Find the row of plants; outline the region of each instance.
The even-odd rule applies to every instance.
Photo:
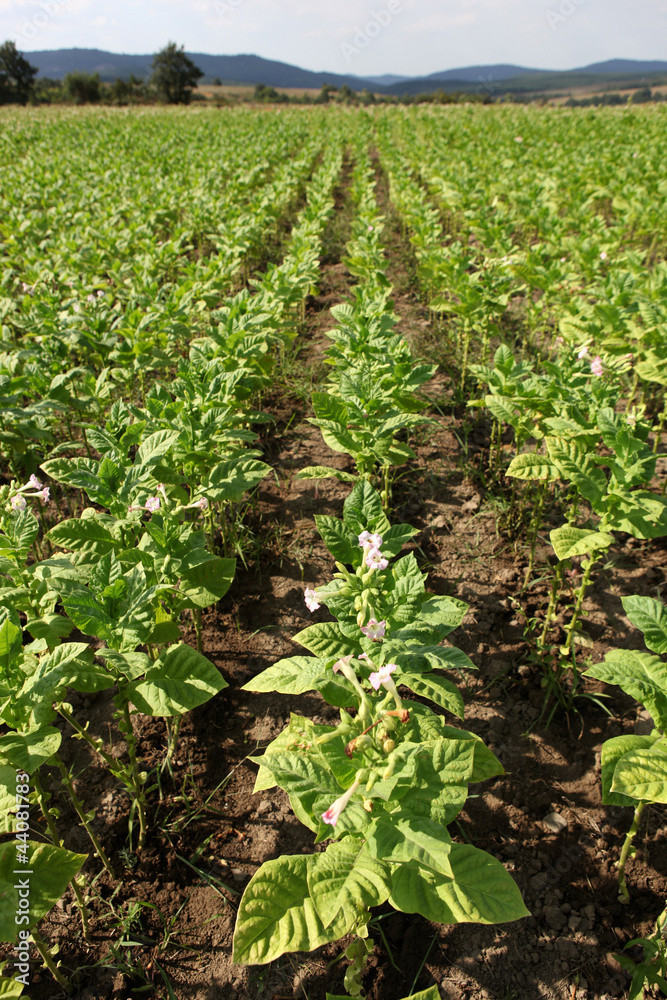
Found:
[[[191,341],[188,356],[181,357],[169,391],[158,380],[133,399],[115,398],[106,413],[100,405],[101,425],[82,424],[83,440],[62,441],[41,467],[52,485],[46,486],[33,473],[23,486],[14,480],[0,488],[0,588],[1,716],[6,732],[0,739],[0,794],[7,807],[2,833],[19,826],[16,840],[0,845],[1,891],[10,904],[1,928],[4,940],[14,940],[22,889],[12,874],[22,864],[30,874],[30,901],[25,923],[52,975],[66,988],[67,983],[37,931],[37,923],[71,883],[81,915],[84,937],[89,937],[85,882],[78,874],[87,857],[64,850],[43,777],[43,767],[56,767],[64,790],[109,877],[119,876],[94,829],[93,817],[78,796],[72,772],[60,752],[63,734],[53,723],[58,716],[108,770],[130,798],[129,833],[131,850],[143,848],[150,830],[149,801],[160,780],[142,764],[133,716],[165,718],[167,750],[161,769],[168,767],[175,750],[183,715],[227,687],[219,671],[202,653],[202,612],[226,594],[234,576],[239,545],[235,511],[245,495],[271,470],[253,447],[257,425],[266,418],[254,408],[260,391],[269,384],[273,359],[295,335],[301,303],[316,280],[322,233],[333,207],[333,192],[341,169],[342,151],[332,142],[306,190],[307,202],[297,219],[282,261],[256,280],[256,295],[245,290],[211,313],[212,331]],[[88,694],[108,690],[113,700],[115,722],[128,750],[122,757],[110,755],[66,701],[67,689]],[[28,836],[22,810],[16,811],[16,769],[22,770],[21,794],[41,811],[49,832],[42,844]],[[61,518],[49,527],[44,513],[54,483],[61,483],[61,500],[80,490],[84,505],[78,516]],[[196,650],[180,640],[183,615],[191,617],[197,637]],[[90,642],[67,641],[75,629]]]

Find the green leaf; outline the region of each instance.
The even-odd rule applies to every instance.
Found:
[[[139,652],[129,651],[122,652],[106,648],[96,649],[96,656],[109,662],[113,668],[121,673],[130,680],[135,680],[143,676],[150,667],[153,662],[147,654]]]
[[[601,663],[596,664],[587,671],[587,676],[593,677],[606,683],[619,685],[624,691],[642,704],[650,713],[659,728],[667,729],[667,664],[657,657],[645,652],[638,652],[631,650],[615,649],[608,652]]]
[[[268,464],[251,458],[235,458],[216,465],[210,472],[197,492],[214,501],[225,501],[233,503],[239,503],[246,492],[256,487],[272,470]]]
[[[76,854],[52,845],[30,843],[28,847],[28,864],[20,864],[15,843],[11,842],[0,845],[0,941],[15,942],[19,926],[15,920],[15,912],[19,911],[19,880],[28,881],[29,919],[26,928],[32,927],[47,913],[63,894],[70,881],[79,871],[86,859],[86,855]],[[16,875],[16,870],[29,869],[30,875]]]
[[[379,495],[368,482],[363,481],[356,484],[354,488],[344,503],[344,521],[347,528],[357,536],[366,530],[372,533],[384,534],[390,526],[383,509],[381,499]]]
[[[338,562],[348,565],[358,565],[361,561],[362,550],[358,543],[358,537],[348,529],[342,521],[335,517],[320,515],[315,515],[315,522],[319,533],[330,552]]]
[[[99,559],[106,554],[112,551],[118,551],[122,550],[122,544],[104,527],[95,518],[79,518],[66,520],[51,528],[46,537],[54,544],[66,549],[79,553],[90,561]]]
[[[310,626],[295,635],[294,640],[299,644],[321,659],[337,660],[344,656],[351,654],[356,654],[361,651],[360,645],[348,639],[342,634],[341,627],[338,622],[327,622]]]
[[[449,860],[454,877],[448,877],[420,866],[414,861],[397,867],[393,876],[393,886],[389,901],[395,908],[408,913],[419,912],[427,919],[437,923],[452,924],[467,922],[495,924],[517,920],[530,915],[523,902],[517,885],[501,863],[485,852],[469,845],[452,844]]]
[[[629,796],[633,799],[667,804],[667,750],[664,743],[656,743],[653,747],[631,751],[620,758],[615,769],[611,788],[612,792]]]
[[[5,967],[8,963],[3,963],[0,963],[0,997],[3,1000],[18,1000],[23,994],[23,984],[14,977],[8,977],[3,974]]]
[[[428,698],[440,707],[463,719],[465,710],[462,696],[455,684],[449,680],[437,674],[415,674],[402,672],[396,677],[397,683],[404,685],[419,696]]]
[[[309,466],[304,468],[297,473],[295,478],[307,480],[317,480],[329,478],[333,478],[343,482],[356,482],[357,478],[355,475],[335,468],[323,466]]]
[[[170,449],[176,442],[179,435],[177,431],[163,430],[159,430],[146,438],[142,443],[136,454],[135,463],[135,467],[155,465]]]
[[[228,686],[218,670],[208,659],[186,644],[177,644],[163,651],[147,672],[144,679],[133,683],[127,688],[127,698],[144,714],[159,717],[178,716],[204,703]]]
[[[407,862],[415,861],[423,867],[452,877],[452,871],[448,860],[452,844],[448,832],[441,824],[423,816],[393,817],[380,816],[371,825],[365,834],[372,856],[387,862]]]
[[[363,838],[348,837],[329,845],[325,853],[315,855],[308,869],[307,880],[309,893],[324,927],[328,927],[340,914],[379,905],[388,898],[390,890],[390,878],[389,869],[370,854]]]
[[[563,560],[582,555],[590,554],[606,549],[614,543],[613,536],[605,532],[576,528],[570,525],[565,525],[560,528],[552,530],[550,534],[551,543],[559,560]]]
[[[197,563],[181,571],[180,591],[191,603],[200,608],[206,608],[218,602],[227,592],[233,581],[236,569],[236,560],[218,557],[202,551],[196,553]]]
[[[667,608],[659,601],[653,598],[636,596],[622,597],[623,609],[631,622],[644,633],[646,646],[653,651],[660,654],[667,653]]]
[[[9,669],[20,653],[22,649],[22,630],[8,619],[6,619],[0,628],[0,676],[8,673]]]
[[[283,694],[301,694],[310,690],[317,689],[316,681],[321,678],[325,672],[326,663],[318,658],[306,656],[295,656],[278,661],[242,686],[242,690],[257,692],[266,692],[273,691]]]
[[[359,917],[357,908],[351,912],[340,911],[337,917],[325,928],[310,897],[307,879],[309,868],[315,856],[286,856],[264,863],[248,884],[239,908],[233,942],[233,962],[250,965],[267,964],[285,953],[299,951],[311,951],[325,943],[338,940],[354,929]]]
[[[16,768],[9,765],[0,764],[0,834],[13,833],[15,829],[15,819],[13,812],[17,808],[16,779]]]
[[[648,749],[661,737],[645,735],[627,735],[609,739],[603,743],[601,753],[601,774],[602,800],[605,805],[611,805],[627,807],[636,807],[636,801],[628,796],[617,793],[611,791],[616,766],[621,758],[626,754],[638,749]]]
[[[58,751],[62,740],[62,735],[58,729],[48,726],[40,726],[23,733],[13,732],[0,737],[0,760],[9,763],[16,769],[32,774],[44,763]]]
[[[60,643],[62,638],[68,637],[74,627],[74,623],[66,617],[53,613],[55,614],[47,614],[38,619],[28,620],[26,624],[26,629],[34,639],[44,639],[49,647],[52,648]]]
[[[510,464],[506,472],[507,476],[523,480],[539,480],[552,481],[558,478],[558,468],[547,455],[534,452],[518,454]]]

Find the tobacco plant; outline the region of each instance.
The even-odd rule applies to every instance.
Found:
[[[654,729],[650,735],[629,735],[612,738],[604,743],[602,749],[602,799],[605,804],[632,808],[634,812],[632,824],[624,842],[619,862],[619,897],[622,902],[630,901],[625,876],[626,862],[633,852],[633,841],[639,829],[642,815],[647,803],[667,803],[667,664],[664,659],[667,649],[667,608],[658,601],[649,597],[631,596],[622,599],[623,608],[631,623],[643,632],[646,645],[651,652],[617,649],[608,652],[602,662],[588,669],[586,676],[617,685],[647,709],[653,721]]]
[[[265,965],[286,952],[308,950],[353,934],[354,940],[344,953],[351,959],[344,985],[351,996],[362,994],[361,976],[373,944],[368,935],[372,908],[388,901],[395,909],[444,923],[509,921],[527,915],[516,886],[501,864],[481,849],[452,841],[447,828],[464,806],[469,785],[503,773],[498,760],[474,734],[450,726],[426,704],[403,700],[400,685],[461,719],[464,702],[455,684],[438,671],[471,669],[472,663],[462,651],[441,643],[462,621],[468,606],[454,598],[429,596],[413,552],[393,561],[416,530],[407,525],[389,525],[379,495],[365,482],[357,484],[345,503],[343,520],[318,515],[317,528],[336,561],[337,573],[327,586],[306,590],[305,600],[312,611],[324,603],[336,620],[310,626],[294,638],[313,655],[283,659],[246,684],[245,690],[298,694],[314,689],[341,714],[338,725],[320,725],[294,713],[287,728],[254,760],[260,765],[255,790],[283,787],[298,818],[315,834],[316,842],[330,841],[324,851],[309,855],[287,856],[265,863],[249,882],[239,909],[234,940],[234,961]]]

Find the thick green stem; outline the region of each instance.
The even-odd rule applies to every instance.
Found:
[[[183,716],[178,716],[174,722],[173,727],[169,733],[169,741],[167,753],[164,761],[162,767],[163,770],[173,758],[176,750]],[[165,720],[168,724],[168,720]]]
[[[44,964],[54,978],[67,993],[71,992],[71,985],[58,968],[46,944],[35,927],[33,927],[30,932],[36,947]]]
[[[556,568],[556,574],[552,583],[551,592],[540,641],[540,647],[544,647],[546,639],[553,617],[561,588],[564,566],[564,562],[559,562]]]
[[[638,832],[643,811],[646,804],[644,801],[640,801],[636,807],[632,824],[626,836],[621,853],[618,864],[619,901],[623,903],[628,903],[630,898],[625,879],[625,869],[628,858],[630,856],[634,838]]]
[[[107,871],[113,878],[115,874],[107,855],[97,835],[90,824],[84,808],[83,804],[76,794],[71,777],[61,758],[56,754],[54,759],[59,770],[63,781],[68,791],[70,798],[81,823],[88,835],[94,847],[97,854]]]

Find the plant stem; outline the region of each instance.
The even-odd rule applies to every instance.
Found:
[[[54,978],[62,987],[67,993],[71,992],[71,985],[69,982],[58,969],[53,957],[41,936],[34,926],[30,932],[36,947],[44,964]]]
[[[569,653],[572,647],[574,636],[574,632],[580,616],[586,592],[590,583],[593,567],[596,561],[592,554],[582,565],[584,566],[584,572],[580,586],[577,592],[577,598],[572,617],[567,627],[567,635],[564,647],[564,654]]]
[[[538,501],[533,513],[529,530],[530,544],[529,562],[526,571],[524,579],[523,589],[525,589],[532,574],[534,565],[536,544],[541,524],[541,518],[547,486],[547,480],[540,482]]]
[[[59,770],[63,781],[68,791],[70,798],[81,823],[88,835],[93,845],[98,856],[109,874],[115,879],[115,874],[107,855],[97,835],[91,826],[86,815],[83,804],[76,794],[71,777],[60,756],[56,754],[54,759]]]
[[[112,773],[116,774],[118,769],[118,762],[103,750],[101,741],[95,739],[83,728],[65,707],[62,705],[57,706],[57,710],[70,724],[81,738],[85,740],[105,762],[109,767]]]
[[[47,804],[49,796],[45,791],[42,785],[37,771],[32,776],[39,806],[46,823],[53,842],[56,847],[62,847],[63,843],[60,837]],[[89,915],[82,892],[74,875],[71,882],[81,919],[83,935],[86,941],[90,941],[89,922]]]
[[[147,832],[146,808],[144,784],[139,772],[136,753],[136,738],[134,734],[128,702],[121,693],[123,700],[119,722],[120,726],[126,738],[130,763],[130,772],[132,779],[132,786],[139,819],[140,830],[138,848],[142,849],[145,844]]]
[[[172,759],[173,759],[178,741],[182,720],[182,716],[178,716],[175,721],[172,729],[169,735],[169,741],[168,748],[165,760],[162,766],[163,770]]]
[[[196,635],[196,644],[197,652],[201,654],[203,652],[202,635],[202,609],[197,607],[194,611],[194,620]]]
[[[630,855],[633,841],[639,829],[640,824],[643,811],[646,804],[644,801],[640,801],[636,807],[632,824],[626,836],[621,853],[618,864],[619,901],[625,904],[629,902],[629,894],[626,883],[625,876],[625,869],[628,858]]]

